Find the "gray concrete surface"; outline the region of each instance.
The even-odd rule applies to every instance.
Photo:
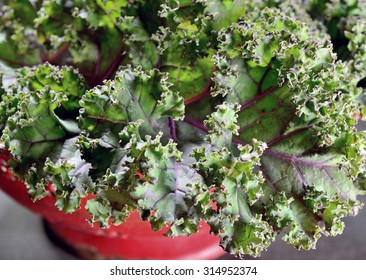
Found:
[[[75,259],[75,257],[65,252],[56,246],[47,238],[40,218],[26,209],[19,205],[6,195],[0,191],[0,259],[49,259],[56,260]],[[261,259],[312,259],[316,260],[321,259],[361,259],[366,260],[366,244],[365,240],[366,232],[366,208],[355,217],[349,217],[345,219],[346,227],[343,235],[335,237],[324,237],[319,240],[317,250],[305,251],[298,251],[291,246],[286,244],[279,238],[269,247],[268,251],[263,253]],[[230,255],[225,255],[221,259],[233,259]],[[366,203],[365,196],[363,202]]]
[[[0,190],[0,259],[19,260],[27,260],[31,259],[40,260],[73,259],[75,258],[54,245],[48,238],[43,228],[42,220],[39,217],[17,203]]]

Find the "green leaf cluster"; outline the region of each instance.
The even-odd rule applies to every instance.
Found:
[[[94,221],[103,227],[122,224],[132,211],[139,211],[142,220],[148,220],[155,231],[168,226],[167,236],[191,235],[199,231],[201,221],[207,222],[213,234],[220,237],[220,245],[227,251],[242,258],[246,255],[259,256],[281,232],[284,240],[299,249],[313,249],[319,237],[343,233],[343,217],[357,214],[362,205],[357,196],[366,194],[366,134],[355,127],[365,114],[366,42],[366,9],[364,1],[328,0],[173,0],[95,1],[87,0],[67,1],[59,0],[39,1],[0,1],[0,118],[1,140],[11,155],[9,167],[25,183],[33,200],[48,195],[51,183],[58,208],[66,212],[76,211],[80,206],[81,199],[91,194],[94,198],[88,200],[86,206]]]

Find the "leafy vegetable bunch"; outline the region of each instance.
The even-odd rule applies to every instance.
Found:
[[[314,248],[321,235],[337,235],[343,231],[342,217],[356,214],[362,205],[357,199],[358,195],[365,194],[366,134],[354,127],[364,114],[366,63],[366,2],[362,0],[213,0],[48,0],[2,0],[0,14],[0,58],[1,80],[0,126],[3,142],[11,155],[9,165],[17,176],[25,182],[33,199],[39,199],[47,195],[48,185],[52,182],[59,209],[71,213],[79,208],[81,198],[93,193],[95,198],[88,200],[86,207],[92,216],[92,221],[104,226],[123,223],[132,211],[139,210],[142,219],[149,220],[155,231],[169,225],[168,236],[190,235],[198,231],[201,220],[208,222],[213,234],[220,236],[222,248],[233,254],[259,256],[280,232],[284,232],[284,240],[300,249]]]

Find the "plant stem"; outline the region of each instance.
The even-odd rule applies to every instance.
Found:
[[[168,120],[169,121],[169,125],[171,133],[172,138],[175,142],[177,139],[176,128],[174,119],[171,117],[169,117]]]
[[[278,86],[274,86],[270,87],[260,94],[256,96],[246,103],[241,105],[240,110],[241,111],[245,110],[246,108],[250,107],[259,100],[263,98],[268,95],[272,94],[275,90],[279,88]]]
[[[115,72],[118,68],[121,62],[124,57],[124,46],[122,46],[122,47],[118,53],[118,54],[113,60],[110,65],[102,76],[102,77],[97,80],[97,84],[100,84],[105,80],[109,79]]]
[[[189,99],[184,102],[185,105],[187,106],[196,102],[202,99],[210,94],[211,90],[210,90],[212,82],[212,75],[211,75],[207,81],[205,87],[200,94]],[[212,72],[213,73],[215,71],[216,67],[215,66]]]
[[[185,117],[184,122],[189,124],[207,133],[208,133],[209,129],[201,122],[196,120]]]
[[[48,62],[52,64],[54,64],[56,60],[64,54],[69,49],[69,45],[67,44],[63,44],[58,50],[56,53],[49,57],[50,56],[47,56],[41,60],[44,62]]]
[[[285,139],[290,138],[290,137],[307,130],[311,128],[311,126],[306,126],[297,129],[284,135],[280,135],[268,142],[267,144],[269,147]]]

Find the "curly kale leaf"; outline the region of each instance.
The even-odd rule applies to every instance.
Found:
[[[10,165],[21,179],[25,181],[31,195],[34,199],[46,196],[46,186],[52,181],[55,188],[55,192],[59,195],[57,204],[60,208],[66,211],[72,211],[79,206],[80,198],[86,194],[85,185],[91,185],[92,181],[87,178],[90,165],[82,160],[75,145],[75,139],[80,132],[76,121],[73,116],[78,112],[78,103],[87,86],[84,81],[76,71],[69,67],[59,68],[45,64],[38,67],[20,69],[16,76],[17,81],[5,91],[2,97],[2,104],[5,109],[3,113],[6,117],[6,124],[2,136],[7,148],[13,156]]]
[[[338,234],[344,228],[338,217],[355,214],[361,206],[357,201],[357,195],[364,194],[365,181],[363,176],[365,163],[364,140],[364,133],[355,133],[353,116],[360,113],[352,94],[352,87],[347,87],[342,83],[348,76],[341,68],[347,68],[345,64],[335,61],[331,48],[326,42],[315,42],[305,25],[274,10],[264,10],[257,21],[234,24],[222,32],[220,38],[220,48],[215,58],[216,70],[214,80],[216,85],[213,91],[213,97],[208,97],[205,101],[215,105],[220,97],[231,103],[235,102],[235,115],[226,113],[226,120],[221,122],[221,129],[234,127],[232,136],[226,131],[222,131],[219,138],[215,130],[210,130],[211,121],[203,123],[196,118],[204,119],[195,106],[187,106],[185,122],[208,134],[209,140],[219,146],[232,137],[232,144],[244,145],[252,143],[253,138],[266,142],[268,147],[259,158],[261,163],[256,169],[263,177],[264,183],[257,194],[265,193],[249,210],[258,215],[262,215],[275,231],[289,230],[284,239],[298,248],[315,248],[316,241],[321,235]],[[204,178],[219,191],[224,186],[221,180],[217,181],[219,171],[214,169],[214,174],[203,172]],[[219,151],[214,167],[226,167],[226,172],[230,172],[225,160],[224,151]],[[237,246],[236,253],[243,254],[248,252],[250,245]],[[203,150],[201,155],[208,164],[212,159],[206,155],[214,152]],[[228,109],[232,105],[220,106],[212,116]],[[225,205],[220,212],[221,216],[229,206]],[[246,201],[251,197],[246,191]],[[319,196],[323,197],[323,201],[317,202]],[[257,244],[262,250],[267,246]],[[355,180],[356,176],[361,180],[360,184]],[[214,200],[219,202],[223,198],[219,197]],[[201,168],[201,172],[211,168]],[[231,194],[224,192],[224,197]],[[268,236],[261,240],[269,240]],[[227,143],[226,150],[231,146]],[[243,210],[246,204],[242,203]]]
[[[99,135],[105,130],[109,131],[113,127],[119,124],[123,127],[130,121],[144,120],[141,125],[145,135],[154,135],[162,129],[169,129],[168,117],[179,119],[183,117],[184,113],[184,108],[183,99],[178,93],[171,90],[170,85],[167,81],[167,76],[156,70],[145,72],[140,69],[133,70],[128,68],[117,73],[115,79],[107,82],[103,85],[86,92],[81,101],[82,112],[81,127],[91,135]]]
[[[184,216],[189,212],[183,201],[180,202],[178,198],[184,196],[183,190],[189,188],[185,185],[189,180],[185,179],[180,183],[175,183],[181,187],[173,185],[178,176],[185,178],[190,171],[179,165],[176,158],[180,152],[173,153],[174,149],[172,142],[163,147],[160,140],[162,131],[173,139],[175,133],[171,127],[175,119],[180,119],[184,113],[183,98],[171,90],[166,75],[154,70],[145,73],[140,69],[132,70],[128,68],[117,73],[114,80],[106,82],[103,86],[95,88],[85,94],[81,102],[82,110],[80,125],[86,132],[86,140],[89,144],[84,143],[84,154],[96,166],[95,171],[104,176],[98,183],[98,187],[108,193],[110,188],[115,188],[121,191],[130,191],[131,200],[139,205],[141,213],[155,211],[155,215],[150,219],[155,228],[159,228],[166,222],[172,223]],[[98,155],[101,151],[110,158],[109,164],[103,165],[98,163]],[[137,180],[135,176],[137,172],[142,176],[143,180]],[[98,213],[94,213],[95,219],[103,220]],[[168,195],[174,193],[172,188],[181,188],[175,191],[177,195]],[[177,212],[174,216],[171,213],[175,207]],[[157,135],[153,140],[149,135]],[[161,142],[166,142],[166,135]],[[128,207],[135,207],[133,203]]]

